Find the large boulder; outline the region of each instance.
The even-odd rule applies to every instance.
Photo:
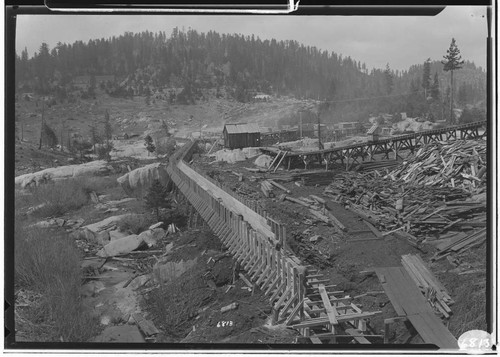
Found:
[[[155,163],[134,170],[118,178],[117,181],[126,193],[128,196],[143,197],[149,188],[155,180],[159,180],[162,185],[168,186],[170,182],[170,179],[166,169],[167,165],[160,163]]]
[[[110,257],[118,255],[125,254],[129,253],[137,249],[144,244],[143,238],[137,235],[133,234],[123,238],[111,241],[107,244],[100,250],[97,253],[98,256],[103,257]]]
[[[104,160],[99,160],[77,165],[69,165],[46,169],[33,173],[26,174],[15,177],[15,184],[24,188],[28,186],[38,186],[52,180],[59,180],[86,176],[107,175],[114,169]]]
[[[128,217],[135,215],[133,214],[126,214],[122,215],[112,216],[101,221],[87,225],[82,228],[87,229],[95,233],[99,232],[103,230],[114,230],[115,226],[121,221],[125,218],[130,218]]]
[[[167,236],[167,232],[164,229],[160,228],[153,228],[155,229],[150,229],[139,234],[139,238],[140,236],[144,242],[149,246],[147,247],[152,247],[156,245],[159,241]]]
[[[259,167],[266,168],[268,168],[271,163],[273,159],[268,155],[262,154],[264,155],[260,155],[255,161],[254,164]]]

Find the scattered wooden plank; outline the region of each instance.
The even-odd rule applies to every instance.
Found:
[[[254,285],[247,279],[243,273],[240,273],[239,276],[242,280],[249,288],[254,289]]]
[[[347,329],[344,331],[354,338],[354,340],[360,344],[371,344],[369,340],[367,340],[365,336],[363,334],[359,329],[355,329],[349,328],[351,329]]]
[[[325,223],[329,224],[330,222],[329,218],[321,213],[313,209],[309,209],[309,210],[312,215]]]
[[[267,180],[270,184],[289,194],[291,193],[291,191],[287,189],[287,188],[280,184],[279,184],[273,180]]]
[[[238,181],[241,181],[239,182],[243,181],[243,174],[233,171],[230,172],[238,177]]]
[[[369,222],[365,220],[363,220],[364,224],[371,230],[376,237],[380,239],[384,237],[381,232],[377,229]]]
[[[295,197],[285,196],[285,200],[287,200],[301,205],[308,208],[312,208],[312,205],[303,201],[299,199],[293,198]]]
[[[326,213],[328,217],[333,223],[336,227],[343,231],[347,231],[347,228],[329,211],[326,211]]]
[[[156,327],[153,322],[144,318],[141,314],[137,313],[133,313],[132,316],[136,323],[139,328],[147,338],[152,337],[160,333],[160,332]]]
[[[326,203],[326,201],[320,197],[319,197],[315,195],[309,195],[309,197],[310,197],[314,200],[321,204],[325,205]]]

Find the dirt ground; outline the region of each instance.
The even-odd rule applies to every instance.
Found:
[[[407,254],[418,254],[426,261],[437,278],[442,282],[456,302],[451,308],[453,312],[446,324],[457,339],[465,331],[476,328],[486,330],[486,295],[484,273],[475,274],[474,279],[466,275],[459,275],[459,271],[446,259],[431,264],[430,259],[435,252],[435,247],[430,244],[422,244],[417,248],[406,240],[390,235],[378,240],[358,216],[347,210],[340,204],[323,195],[324,186],[298,186],[294,182],[285,180],[298,170],[279,170],[275,173],[255,173],[245,169],[254,167],[254,158],[232,164],[213,162],[209,158],[201,156],[192,164],[214,175],[216,179],[228,186],[241,195],[250,199],[258,200],[260,205],[264,207],[269,215],[287,227],[288,244],[302,261],[315,267],[330,280],[328,285],[334,284],[347,295],[354,297],[367,293],[353,302],[365,311],[383,311],[368,323],[376,334],[384,330],[384,319],[397,316],[376,275],[365,274],[373,267],[401,266],[401,256]],[[343,232],[317,219],[309,213],[308,208],[287,200],[281,201],[278,197],[285,192],[275,188],[275,198],[266,198],[260,189],[260,182],[264,179],[274,179],[292,192],[288,195],[296,198],[316,195],[326,200],[326,206],[347,228],[347,232]],[[409,329],[403,323],[399,323],[391,330],[390,343],[422,343],[419,336],[411,336]],[[464,253],[460,262],[471,266],[485,268],[485,244]],[[242,183],[232,171],[243,174],[244,179]]]
[[[153,341],[159,343],[234,343],[285,344],[295,343],[299,333],[294,329],[269,325],[271,310],[268,298],[258,289],[250,290],[240,278],[235,263],[219,240],[200,219],[195,220],[190,216],[185,218],[190,223],[175,234],[170,234],[153,249],[161,253],[145,252],[125,257],[130,260],[108,268],[118,268],[126,272],[120,279],[125,281],[138,272],[152,275],[154,282],[139,287],[134,295],[145,317],[153,322],[160,332]],[[397,316],[377,277],[366,272],[375,267],[401,266],[401,254],[418,254],[428,263],[435,250],[434,245],[424,244],[417,249],[407,241],[389,235],[379,240],[357,216],[323,194],[324,186],[299,186],[287,178],[300,170],[279,170],[275,173],[254,173],[244,168],[254,168],[254,158],[233,164],[212,163],[213,159],[197,155],[193,164],[241,195],[256,201],[275,219],[287,227],[287,245],[305,263],[317,268],[329,281],[326,285],[336,285],[337,289],[354,298],[354,303],[364,311],[379,311],[383,312],[370,320],[369,327],[376,334],[383,334],[383,319]],[[430,265],[431,270],[449,291],[455,303],[452,307],[453,313],[447,324],[457,339],[463,331],[473,329],[486,330],[485,314],[486,308],[486,281],[484,274],[460,275],[461,271],[448,260],[444,259]],[[326,206],[348,229],[343,232],[315,218],[305,207],[293,202],[279,200],[280,190],[274,189],[276,197],[266,198],[260,190],[260,182],[266,178],[273,178],[292,192],[288,195],[296,198],[316,195],[326,200]],[[484,245],[460,254],[458,260],[472,269],[485,268],[486,249]],[[30,166],[30,160],[38,150],[23,142],[21,151],[17,149],[16,164],[19,174],[36,170]],[[63,215],[63,219],[83,218],[86,224],[104,219],[103,213],[91,206],[85,206],[80,209]],[[390,343],[421,343],[419,336],[413,338],[408,327],[399,322],[391,331]],[[107,196],[107,200],[117,200],[126,196],[118,185],[110,185],[97,195]],[[130,202],[120,208],[120,212],[147,213],[141,200]],[[89,242],[77,241],[84,257],[94,256],[100,247]],[[44,158],[43,166],[61,163],[67,158],[64,154],[50,152]],[[128,318],[114,308],[113,322],[119,329],[128,324]],[[168,278],[156,278],[155,266],[165,266],[162,271]],[[236,303],[237,308],[224,312],[220,309]],[[232,171],[244,174],[243,182]],[[182,208],[182,212],[192,215],[194,211]],[[108,339],[122,332],[113,331]],[[109,179],[116,181],[117,174]],[[183,207],[187,202],[179,202]]]
[[[196,263],[184,271],[173,280],[159,284],[156,288],[145,294],[144,307],[162,333],[157,337],[157,343],[292,343],[297,333],[285,329],[269,330],[263,326],[269,318],[271,310],[268,300],[258,289],[250,290],[239,277],[235,263],[217,238],[206,227],[178,233],[172,236],[173,247],[165,262],[181,262],[195,259]],[[232,304],[237,304],[237,308],[226,312],[221,312],[221,308]]]

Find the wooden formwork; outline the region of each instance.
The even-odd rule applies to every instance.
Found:
[[[351,337],[354,343],[367,343],[367,339],[363,336],[366,324],[364,320],[380,312],[364,313],[352,303],[350,298],[338,297],[343,292],[326,290],[332,287],[323,285],[325,280],[318,279],[321,275],[301,264],[300,260],[286,247],[286,228],[271,217],[256,203],[236,194],[220,183],[197,172],[182,162],[183,158],[189,160],[196,142],[188,143],[172,157],[167,170],[173,182],[211,229],[221,240],[247,274],[252,283],[259,287],[269,299],[273,307],[273,323],[282,323],[297,328],[305,336],[317,344],[326,338],[334,342],[340,331]],[[319,328],[330,332],[321,334],[317,332]]]
[[[212,230],[221,240],[248,275],[249,279],[262,290],[269,299],[277,315],[277,321],[290,321],[296,317],[300,318],[303,314],[303,304],[305,296],[305,269],[293,255],[286,250],[285,228],[273,220],[271,226],[266,226],[271,220],[267,218],[267,213],[259,207],[236,195],[219,183],[206,177],[203,179],[212,182],[210,189],[200,186],[198,173],[188,172],[175,156],[167,169],[172,180],[180,191],[201,216]],[[223,191],[234,199],[245,205],[245,214],[259,216],[264,223],[246,220],[241,212],[236,212],[236,208],[231,209],[224,201],[219,190]],[[186,144],[189,146],[180,152],[184,156],[189,154],[191,144]],[[255,211],[251,209],[252,205]]]

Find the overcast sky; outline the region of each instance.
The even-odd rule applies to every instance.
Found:
[[[148,30],[153,32],[164,31],[170,35],[174,27],[192,28],[200,32],[214,30],[220,33],[240,33],[246,35],[254,34],[262,39],[295,40],[301,43],[347,56],[367,64],[368,68],[383,68],[388,62],[393,69],[405,69],[414,64],[422,63],[429,57],[434,60],[441,60],[454,36],[463,59],[472,61],[485,69],[486,63],[486,48],[487,26],[485,7],[456,6],[447,8],[435,17],[405,17],[319,16],[263,16],[153,15],[18,15],[16,46],[18,54],[26,46],[30,56],[37,50],[42,42],[47,42],[52,49],[57,42],[72,43],[77,40],[87,41],[91,39],[104,38],[122,34],[126,31],[138,32]]]

